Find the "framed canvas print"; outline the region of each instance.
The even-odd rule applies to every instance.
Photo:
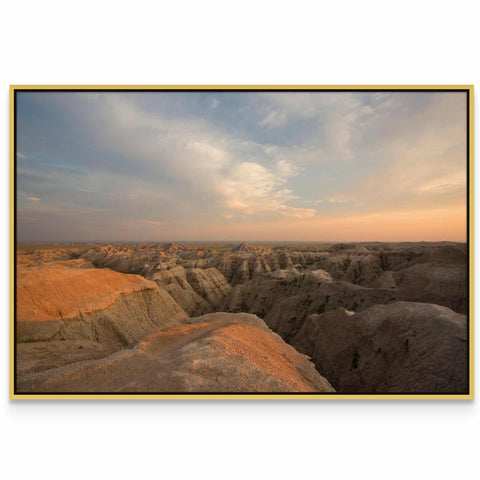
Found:
[[[472,166],[473,86],[376,86],[11,86],[11,397],[15,399],[126,398],[311,399],[473,399],[473,283]]]

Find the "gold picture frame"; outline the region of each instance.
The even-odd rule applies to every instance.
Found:
[[[451,400],[456,399],[468,400],[474,398],[474,227],[474,147],[473,143],[474,135],[474,89],[472,85],[11,85],[10,90],[10,305],[10,398],[16,400],[50,400],[54,399],[69,400],[89,399],[144,400],[160,399],[175,400],[232,400],[246,399],[251,400],[270,400],[274,399],[285,400],[372,400],[427,399]],[[467,92],[467,120],[468,172],[467,177],[468,199],[467,211],[468,229],[468,248],[469,256],[468,267],[469,293],[468,322],[469,370],[469,392],[465,394],[309,394],[296,393],[280,394],[275,393],[269,394],[234,393],[230,394],[116,394],[20,394],[15,391],[15,301],[15,168],[15,97],[16,93],[27,90],[50,91],[54,90],[65,91],[76,90],[89,91],[98,90],[107,91],[128,90],[155,91],[190,90],[203,91],[208,90],[231,91],[274,91],[279,90],[304,91],[308,90],[327,91],[460,91]]]

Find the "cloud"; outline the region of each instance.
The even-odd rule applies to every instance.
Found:
[[[63,114],[70,115],[74,110],[77,130],[89,147],[80,158],[60,166],[44,162],[19,170],[19,181],[25,190],[41,185],[44,211],[56,216],[59,210],[48,208],[54,206],[73,213],[79,207],[91,209],[91,218],[97,218],[117,229],[128,221],[133,223],[140,213],[156,220],[145,220],[142,225],[169,226],[182,221],[207,220],[248,216],[273,217],[308,215],[312,212],[288,206],[288,202],[298,197],[285,187],[290,177],[296,175],[298,168],[276,154],[276,148],[266,152],[264,145],[226,134],[201,117],[168,116],[162,111],[152,112],[141,107],[136,98],[114,94],[103,96],[76,98],[59,107],[68,110]]]
[[[317,200],[312,203],[329,203],[338,204],[351,203],[355,201],[355,198],[351,196],[339,194],[340,195],[336,195],[329,198]]]
[[[308,135],[300,145],[295,145],[295,157],[298,162],[335,162],[353,159],[353,144],[358,136],[363,121],[371,115],[371,108],[365,108],[360,95],[348,93],[338,93],[334,94],[323,92],[310,93],[302,92],[293,94],[272,93],[267,97],[273,104],[275,109],[261,121],[276,126],[277,117],[281,126],[288,119],[303,127],[303,133]]]
[[[212,98],[209,105],[211,109],[216,109],[220,104],[221,103],[219,99],[215,98]]]
[[[300,171],[299,167],[283,159],[281,159],[276,162],[275,166],[275,170],[280,177],[285,178],[296,176],[299,172]]]
[[[419,186],[417,189],[418,191],[423,192],[439,191],[441,190],[445,191],[448,190],[465,189],[465,182],[461,183],[439,184],[431,184],[431,183],[424,185]]]
[[[160,226],[166,225],[165,224],[165,222],[158,221],[146,220],[141,220],[139,221],[149,225]]]
[[[26,199],[30,202],[39,202],[40,200],[39,198],[35,197],[29,197]]]
[[[272,128],[281,127],[286,124],[287,120],[287,116],[285,112],[282,112],[274,110],[268,113],[259,123],[259,125],[268,128]]]
[[[288,207],[284,213],[285,216],[294,217],[294,218],[303,219],[309,219],[314,217],[316,213],[317,212],[313,209],[304,208]]]
[[[431,96],[420,108],[412,109],[408,118],[394,114],[402,107],[397,98],[393,112],[383,113],[372,118],[368,128],[377,130],[380,134],[370,154],[370,163],[377,163],[374,174],[357,185],[352,194],[361,200],[372,210],[409,208],[413,210],[423,207],[437,208],[466,203],[466,108],[461,94],[437,94]]]
[[[243,162],[233,167],[230,171],[228,177],[224,178],[222,183],[219,188],[224,200],[224,204],[227,209],[238,210],[248,215],[252,215],[261,212],[278,212],[286,209],[285,202],[294,198],[290,190],[280,188],[285,184],[285,179],[277,175],[265,167],[257,163],[251,162]]]
[[[19,94],[19,102],[30,100],[30,105],[44,121],[30,124],[20,107],[18,145],[23,158],[36,158],[36,162],[24,162],[18,169],[18,187],[26,194],[19,206],[25,236],[51,235],[53,240],[89,238],[131,239],[137,235],[155,239],[160,226],[166,240],[176,232],[184,232],[184,239],[198,237],[203,230],[202,225],[217,225],[210,231],[213,238],[226,222],[234,232],[234,225],[277,225],[280,230],[297,222],[317,222],[319,217],[341,217],[358,211],[358,215],[386,212],[445,208],[465,203],[465,107],[458,94],[412,94],[282,93],[247,94],[221,93],[206,101],[202,94],[89,94]],[[40,226],[40,218],[51,230]]]

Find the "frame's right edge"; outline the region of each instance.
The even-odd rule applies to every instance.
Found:
[[[474,293],[474,209],[474,85],[468,86],[469,102],[468,106],[469,110],[469,133],[468,155],[469,161],[469,196],[468,200],[469,208],[469,236],[468,240],[469,244],[469,374],[469,393],[467,398],[474,399]]]

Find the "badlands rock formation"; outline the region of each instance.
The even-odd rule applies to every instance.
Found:
[[[171,242],[162,246],[163,251],[164,251],[171,254],[171,253],[175,253],[186,250],[186,246],[177,244],[173,242]]]
[[[114,352],[116,349],[97,342],[86,340],[64,340],[62,341],[41,341],[29,343],[17,343],[17,356],[16,360],[17,380],[17,386],[19,391],[24,392],[31,392],[35,391],[35,384],[47,378],[60,368],[69,365],[91,360],[95,360],[106,357]]]
[[[260,252],[263,250],[254,245],[250,244],[244,242],[232,249],[232,252],[239,253],[251,253],[255,254]]]
[[[77,253],[83,258],[99,268],[108,268],[123,273],[147,274],[159,263],[167,259],[171,256],[175,257],[175,254],[170,254],[164,251],[163,247],[156,245],[152,246],[148,245],[139,245],[127,247],[120,245],[117,246],[107,245],[93,248]]]
[[[395,393],[409,392],[424,393],[464,393],[468,384],[468,363],[466,317],[445,307],[422,303],[399,302],[388,305],[376,305],[358,314],[339,308],[320,315],[310,315],[291,343],[299,351],[311,356],[317,367],[329,380],[338,392],[353,393],[384,392]]]
[[[455,311],[463,313],[467,313],[467,293],[466,289],[467,281],[467,274],[465,265],[457,264],[418,263],[394,273],[393,276],[397,285],[398,298],[411,301],[418,302],[434,303],[447,306]]]
[[[320,270],[315,270],[300,274],[293,274],[285,278],[260,281],[250,281],[243,285],[236,285],[224,302],[223,310],[234,312],[249,312],[254,313],[265,319],[266,324],[288,341],[296,334],[309,314],[318,313],[341,307],[356,311],[360,311],[379,303],[383,304],[395,300],[394,293],[389,290],[358,286],[344,281],[333,281],[327,272]]]
[[[185,268],[176,264],[166,263],[161,263],[157,267],[148,277],[169,292],[189,315],[193,316],[210,312],[217,308],[232,288],[221,272],[214,268]]]
[[[125,275],[106,269],[84,268],[75,268],[57,263],[42,266],[17,269],[17,342],[29,342],[51,340],[90,340],[114,347],[124,346],[158,329],[183,323],[188,316],[168,293],[154,283],[136,275]]]
[[[185,269],[181,266],[169,263],[160,263],[149,277],[169,293],[175,300],[185,311],[190,316],[195,316],[214,311],[213,307],[193,289],[188,281]]]
[[[54,392],[245,392],[334,392],[329,382],[318,373],[312,363],[292,347],[284,343],[279,336],[271,332],[262,321],[253,315],[217,313],[191,319],[188,324],[149,335],[132,347],[102,359],[73,363],[49,370],[42,370],[40,365],[22,367],[30,372],[22,377],[19,387],[21,391]],[[89,355],[94,356],[97,352],[91,351]]]
[[[184,310],[189,316],[193,317],[212,312],[214,310],[211,304],[210,304],[192,289],[184,289],[175,284],[170,284],[163,287]]]
[[[213,268],[202,269],[196,268],[187,269],[187,278],[193,289],[209,303],[213,308],[217,308],[231,289],[230,285],[222,274],[217,269]]]
[[[63,391],[67,388],[117,391],[239,391],[331,391],[328,382],[339,392],[465,393],[468,389],[466,369],[468,313],[467,250],[465,244],[397,244],[279,245],[267,248],[246,244],[236,246],[169,244],[101,245],[20,250],[17,256],[17,385],[28,391]],[[313,358],[317,372],[312,373],[312,365],[284,341]]]

